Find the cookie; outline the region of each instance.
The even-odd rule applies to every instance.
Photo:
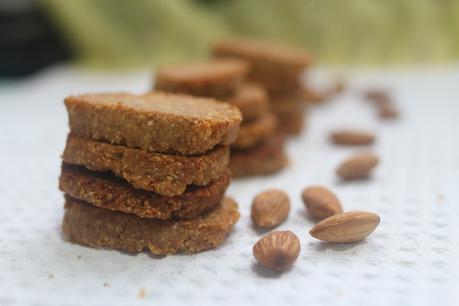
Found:
[[[227,145],[235,141],[242,118],[239,110],[234,106],[211,99],[172,94],[154,92],[149,94],[139,95],[124,93],[90,94],[67,97],[65,101],[69,116],[70,133],[82,138],[97,140],[160,153],[177,153],[183,155],[203,154],[219,144]]]
[[[299,135],[305,127],[306,123],[306,117],[308,113],[301,109],[297,111],[293,111],[290,113],[278,114],[277,116],[279,124],[278,125],[278,130],[280,133],[284,133],[288,135]]]
[[[278,131],[290,135],[298,135],[302,130],[304,126],[305,119],[306,113],[305,105],[300,101],[295,101],[293,100],[291,101],[276,102],[271,104],[271,108],[274,115],[275,114],[278,120]]]
[[[146,218],[168,219],[172,217],[177,218],[185,218],[189,219],[197,217],[205,211],[217,205],[222,198],[230,182],[230,175],[228,169],[222,177],[206,186],[199,187],[195,186],[189,186],[184,193],[178,196],[170,197],[163,196],[158,194],[135,188],[108,172],[95,172],[87,170],[83,167],[63,164],[61,170],[61,175],[59,181],[59,187],[61,191],[73,197],[103,208],[109,210],[116,210]]]
[[[275,130],[277,123],[275,116],[270,113],[268,113],[258,119],[242,124],[240,128],[239,133],[236,140],[231,146],[233,148],[243,149],[252,147],[256,145],[272,135]]]
[[[188,185],[198,185],[203,186],[220,177],[225,173],[229,159],[229,146],[218,146],[205,154],[200,155],[186,156],[150,152],[138,149],[91,140],[69,135],[62,158],[65,163],[84,166],[88,169],[96,171],[111,171],[117,176],[124,179],[136,188],[155,192],[167,196],[174,196],[182,194]]]
[[[116,249],[131,252],[138,252],[148,248],[153,255],[167,255],[179,252],[193,253],[217,247],[221,244],[239,218],[238,206],[232,198],[224,198],[215,209],[193,220],[162,220],[142,218],[129,214],[102,209],[81,201],[65,196],[65,213],[62,226],[63,232],[71,242],[91,247]]]
[[[265,88],[276,90],[297,83],[300,76],[305,68],[309,67],[312,61],[310,55],[300,50],[293,48],[272,43],[254,40],[242,39],[228,39],[216,43],[213,47],[213,55],[220,58],[236,58],[246,60],[250,65],[249,79],[260,82]]]
[[[230,166],[232,177],[244,177],[258,175],[265,175],[272,174],[281,170],[287,165],[288,161],[287,157],[284,152],[284,136],[280,135],[274,135],[263,142],[256,147],[246,150],[232,151],[230,158]]]
[[[241,113],[243,118],[243,122],[246,122],[254,120],[269,112],[269,105],[266,93],[264,89],[260,86],[253,84],[246,84],[241,85],[237,90],[234,96],[225,100],[239,109]]]
[[[162,68],[157,72],[154,86],[156,90],[200,96],[216,98],[224,98],[234,94],[237,88],[247,73],[249,68],[248,64],[244,61],[232,59],[215,59],[210,61]]]

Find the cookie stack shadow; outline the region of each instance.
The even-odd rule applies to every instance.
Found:
[[[222,243],[239,217],[237,204],[224,194],[230,182],[229,159],[229,145],[235,140],[241,119],[240,113],[235,107],[209,99],[153,92],[145,95],[136,95],[124,93],[79,95],[66,98],[65,103],[69,116],[70,131],[64,151],[59,187],[65,194],[65,213],[62,227],[64,233],[71,242],[97,248],[102,247],[137,252],[148,249],[155,255],[166,255],[178,252],[197,252],[216,247]]]
[[[249,82],[247,78],[251,68],[247,62],[239,59],[212,59],[207,61],[164,67],[157,71],[154,86],[155,90],[213,98],[234,105],[240,110],[243,119],[236,141],[231,144],[230,165],[231,172],[234,177],[238,177],[270,174],[282,170],[287,163],[287,158],[284,151],[284,136],[278,132],[278,120],[271,110],[266,92],[262,86]]]
[[[302,77],[305,69],[311,65],[311,57],[306,53],[298,49],[262,41],[245,39],[228,39],[217,42],[213,47],[213,53],[215,57],[222,58],[230,58],[243,60],[248,62],[251,68],[248,75],[249,80],[262,86],[267,92],[271,110],[276,116],[279,123],[278,130],[287,135],[296,135],[300,134],[305,124],[307,114],[306,105],[304,98],[304,91]]]

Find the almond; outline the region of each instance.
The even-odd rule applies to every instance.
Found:
[[[368,88],[364,94],[364,95],[367,100],[378,103],[378,102],[388,100],[392,99],[391,98],[391,96],[389,90],[381,88],[370,88],[369,90]]]
[[[284,192],[280,190],[276,189],[270,189],[265,191],[258,194],[254,199],[252,205],[251,216],[254,223],[260,227],[265,228],[271,228],[276,226],[282,223],[287,217],[289,213],[290,207],[290,203],[288,195]]]
[[[373,232],[380,222],[379,216],[371,212],[359,211],[353,211],[337,214],[325,219],[320,222],[310,230],[311,236],[324,241],[336,243],[349,243],[361,241]]]
[[[351,180],[367,178],[370,174],[373,169],[377,166],[379,162],[379,158],[375,154],[371,153],[361,153],[355,155],[341,163],[337,170],[337,174],[344,180]]]
[[[342,212],[343,210],[340,202],[336,196],[331,191],[324,187],[320,186],[312,186],[303,190],[302,194],[302,198],[305,205],[309,213],[315,218],[320,220]]]
[[[300,242],[297,236],[290,231],[275,231],[261,238],[253,247],[253,253],[259,264],[276,271],[282,271],[287,269],[295,262],[299,255],[300,251]]]
[[[330,138],[333,143],[339,145],[369,145],[374,143],[375,137],[373,133],[359,130],[344,129],[342,130],[333,131],[330,135]]]
[[[381,103],[378,105],[379,113],[379,117],[382,119],[396,119],[399,117],[399,113],[398,111],[392,103]]]

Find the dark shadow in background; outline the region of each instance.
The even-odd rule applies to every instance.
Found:
[[[23,77],[31,74],[53,63],[65,61],[71,58],[70,50],[64,43],[55,30],[55,28],[39,5],[39,1],[27,0],[0,0],[0,77]]]

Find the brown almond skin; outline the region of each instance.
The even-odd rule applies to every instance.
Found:
[[[379,110],[379,117],[382,119],[396,119],[400,117],[398,110],[393,105],[388,103],[385,103],[378,106]]]
[[[326,188],[321,186],[310,186],[312,187],[305,188],[302,193],[302,198],[305,205],[308,211],[313,218],[321,220],[336,214],[343,212],[342,206],[336,195]]]
[[[361,130],[344,129],[342,130],[333,131],[330,135],[330,138],[333,143],[337,145],[368,145],[373,144],[375,140],[375,136],[373,133]]]
[[[346,180],[355,180],[367,178],[370,174],[373,169],[377,166],[379,162],[379,158],[373,153],[360,153],[352,156],[348,159],[342,162],[337,169],[337,175]]]
[[[360,241],[364,239],[373,232],[380,222],[380,217],[374,213],[363,211],[353,211],[337,214],[325,219],[320,222],[310,230],[310,233],[313,237],[323,241],[335,243],[352,243]]]
[[[285,221],[288,216],[290,208],[290,202],[289,198],[287,194],[281,190],[275,189],[269,189],[265,191],[258,194],[254,199],[252,204],[251,217],[254,223],[258,226],[264,228],[271,228],[276,226],[280,224]]]
[[[297,236],[292,231],[275,231],[261,238],[253,247],[253,253],[259,264],[275,271],[283,271],[289,268],[295,262],[299,255],[300,251],[300,242]]]

